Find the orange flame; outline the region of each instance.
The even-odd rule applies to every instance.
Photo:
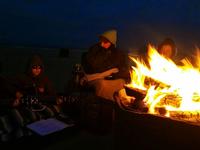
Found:
[[[172,111],[189,111],[193,112],[198,111],[200,112],[200,56],[200,52],[197,51],[196,63],[197,67],[196,67],[186,58],[181,61],[182,65],[177,65],[170,59],[168,59],[159,54],[155,48],[149,45],[148,52],[148,64],[145,64],[144,61],[130,56],[131,60],[137,65],[132,66],[131,75],[131,83],[126,85],[139,89],[146,90],[146,96],[144,100],[149,109],[149,113],[157,114],[156,107],[164,107],[167,112]],[[166,117],[168,114],[166,112]]]

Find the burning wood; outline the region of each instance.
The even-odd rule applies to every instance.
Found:
[[[170,85],[168,85],[163,82],[157,80],[150,77],[146,77],[145,80],[144,85],[147,87],[151,86],[155,86],[155,88],[159,87],[160,88],[164,88],[168,87],[169,89]]]
[[[166,95],[165,97],[161,99],[158,105],[162,106],[166,105],[174,107],[179,108],[181,104],[181,97],[177,95]]]
[[[156,113],[164,116],[164,114],[165,116],[167,112],[165,108],[165,107],[155,107],[155,111]]]
[[[134,103],[136,106],[140,104],[140,102],[144,102],[148,109],[148,113],[164,115],[178,119],[197,122],[200,122],[200,83],[200,65],[200,55],[197,56],[197,65],[193,65],[187,58],[183,59],[182,65],[178,65],[171,60],[172,59],[167,59],[158,53],[158,52],[153,46],[149,46],[147,58],[147,64],[145,63],[146,61],[140,60],[136,58],[130,57],[131,59],[136,65],[132,66],[132,70],[130,70],[131,78],[130,84],[126,85],[125,88],[127,95],[135,98]]]
[[[193,101],[196,102],[200,102],[200,96],[198,94],[194,94],[193,97]]]
[[[136,88],[133,88],[125,85],[124,87],[126,95],[129,97],[134,97],[133,101],[130,101],[130,105],[129,106],[134,109],[142,112],[147,112],[148,110],[148,109],[143,100],[144,99],[146,95],[146,91]]]
[[[144,99],[146,95],[146,91],[144,90],[140,90],[142,89],[135,88],[125,85],[124,86],[125,90],[127,95],[130,96],[136,97],[134,98],[138,100],[143,100]]]
[[[182,120],[194,122],[199,122],[200,124],[200,111],[169,111],[170,117],[180,120]]]

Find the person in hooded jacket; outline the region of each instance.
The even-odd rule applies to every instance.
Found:
[[[42,59],[39,55],[33,55],[29,61],[25,74],[18,76],[18,89],[22,91],[23,93],[23,95],[34,95],[38,96],[41,100],[45,101],[49,101],[53,100],[50,98],[54,98],[56,94],[55,90],[52,83],[48,77],[48,76],[45,75],[44,70],[44,65]]]
[[[30,59],[28,64],[27,69],[24,74],[19,75],[18,74],[14,80],[15,80],[16,93],[15,99],[12,104],[13,108],[14,108],[16,117],[20,123],[21,124],[26,124],[43,118],[47,118],[55,116],[58,111],[56,107],[56,93],[53,87],[53,85],[49,78],[44,73],[44,65],[41,56],[37,55],[33,55]]]

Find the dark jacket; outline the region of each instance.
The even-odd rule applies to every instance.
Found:
[[[28,95],[33,95],[37,96],[41,99],[45,101],[51,100],[52,98],[56,96],[55,91],[53,87],[52,83],[49,79],[44,73],[44,65],[41,58],[37,55],[34,55],[30,60],[28,64],[27,69],[25,73],[17,76],[16,79],[16,85],[17,89],[23,93],[23,95],[27,96]],[[31,68],[34,66],[41,66],[41,72],[39,76],[34,77],[31,72]],[[44,92],[40,92],[39,88],[44,88]]]
[[[119,70],[119,72],[113,75],[115,79],[121,78],[127,80],[131,79],[130,78],[129,72],[130,68],[129,69],[128,55],[123,51],[118,49],[112,45],[109,49],[106,49],[100,46],[100,44],[98,43],[91,47],[87,53],[84,57],[82,61],[82,64],[84,69],[87,74],[100,73],[112,68],[117,67]]]

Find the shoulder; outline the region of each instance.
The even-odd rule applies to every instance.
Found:
[[[28,74],[24,73],[20,74],[16,74],[15,76],[15,79],[20,80],[27,80],[31,78]]]
[[[96,50],[94,49],[99,49],[100,47],[99,43],[97,43],[89,47],[89,51]]]
[[[102,48],[99,44],[99,43],[96,44],[90,47],[87,53],[87,57],[88,57],[92,56],[97,55],[102,52]]]
[[[113,51],[116,53],[120,55],[128,55],[128,52],[122,49],[118,48],[113,48]]]

